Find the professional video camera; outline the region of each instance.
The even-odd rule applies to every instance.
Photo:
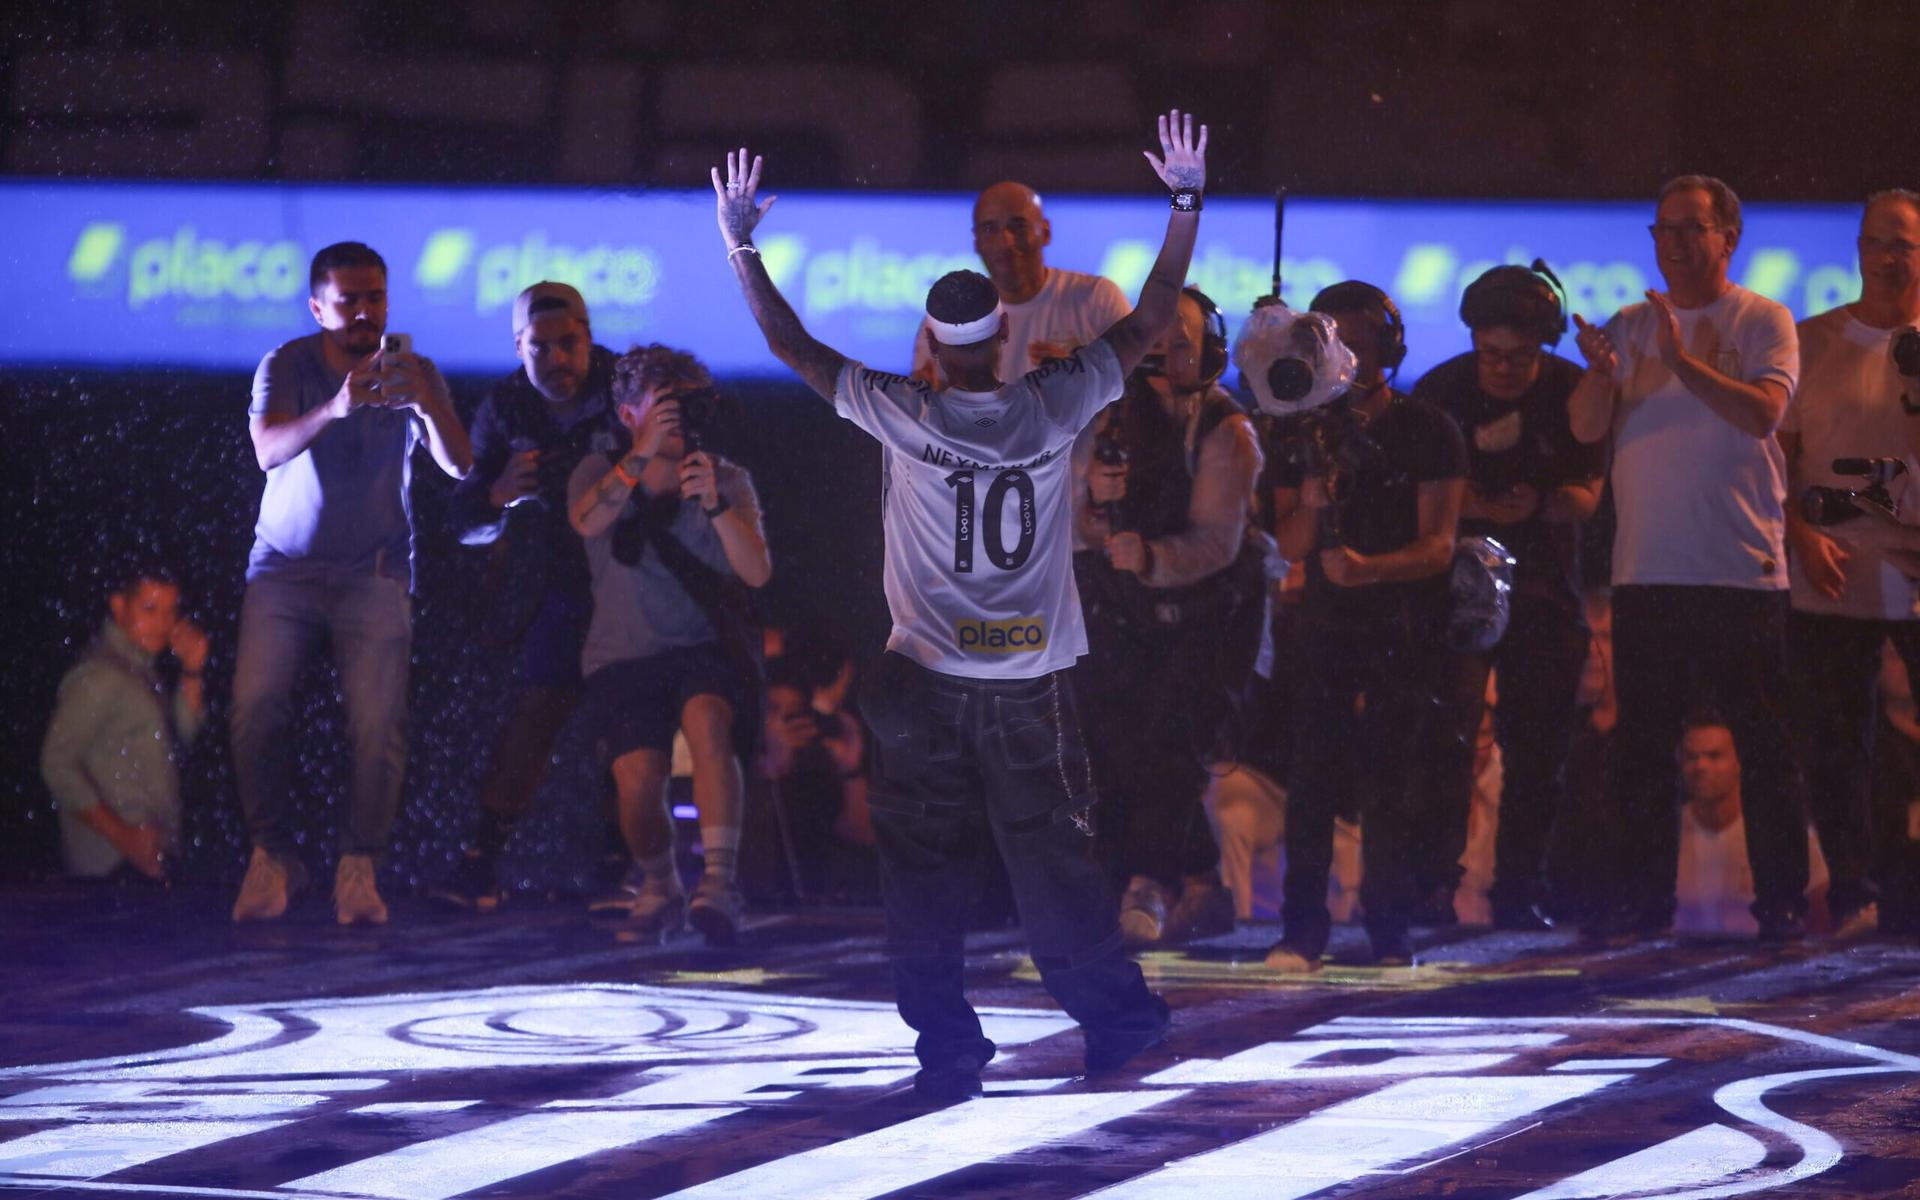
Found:
[[[1910,378],[1920,377],[1920,331],[1908,326],[1896,333],[1890,345],[1891,357],[1900,375]]]
[[[1831,527],[1864,516],[1869,510],[1862,505],[1871,505],[1891,517],[1896,515],[1896,506],[1890,490],[1891,482],[1907,472],[1905,461],[1895,458],[1836,458],[1831,467],[1836,474],[1863,478],[1868,482],[1859,489],[1813,485],[1804,490],[1800,502],[1802,517],[1809,525]]]

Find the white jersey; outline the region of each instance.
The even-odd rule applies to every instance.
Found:
[[[916,380],[847,363],[837,381],[834,401],[838,413],[881,441],[890,481],[883,503],[885,542],[884,586],[894,624],[888,646],[930,670],[972,678],[1027,679],[1071,666],[1088,646],[1071,561],[1071,447],[1078,432],[1123,391],[1124,376],[1111,345],[1098,340],[991,393],[935,390]]]

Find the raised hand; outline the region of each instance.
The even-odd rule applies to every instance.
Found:
[[[1601,327],[1590,324],[1579,313],[1573,313],[1573,319],[1577,330],[1576,343],[1590,369],[1610,379],[1614,377],[1618,363],[1617,353],[1610,339]]]
[[[1143,152],[1155,172],[1171,191],[1186,189],[1203,190],[1206,182],[1205,158],[1208,130],[1204,124],[1200,125],[1196,142],[1193,116],[1175,109],[1158,118],[1158,136],[1162,154],[1157,158],[1151,151]]]
[[[726,177],[723,183],[719,168],[711,168],[710,173],[717,199],[717,223],[730,251],[747,242],[753,230],[764,217],[778,197],[769,196],[763,201],[756,199],[764,160],[759,155],[749,159],[747,149],[743,147],[727,154]]]

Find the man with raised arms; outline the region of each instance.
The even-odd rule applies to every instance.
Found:
[[[773,353],[885,448],[892,482],[884,500],[885,588],[894,622],[888,648],[862,700],[879,756],[871,811],[881,858],[891,960],[901,1017],[918,1032],[916,1090],[933,1099],[980,1094],[979,1071],[995,1052],[962,991],[962,936],[973,876],[966,850],[968,824],[984,819],[1006,864],[1034,961],[1049,992],[1084,1029],[1088,1070],[1110,1070],[1164,1038],[1168,1011],[1124,952],[1112,893],[1086,851],[1093,790],[1068,672],[1087,645],[1071,564],[1070,450],[1077,433],[1122,392],[1123,380],[1172,321],[1197,234],[1207,130],[1176,110],[1159,121],[1160,155],[1147,158],[1170,191],[1173,211],[1163,246],[1136,307],[1091,343],[1012,382],[1001,381],[999,348],[1009,330],[993,282],[973,271],[952,272],[933,285],[927,303],[946,389],[872,370],[813,340],[772,283],[749,237],[774,200],[758,201],[761,160],[729,155],[725,184],[714,170],[719,225],[747,302]]]

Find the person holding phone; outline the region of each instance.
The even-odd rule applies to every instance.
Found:
[[[411,644],[412,518],[409,495],[413,451],[424,443],[439,469],[458,479],[471,470],[470,444],[437,368],[401,341],[382,349],[387,319],[387,270],[382,258],[364,243],[342,242],[320,249],[311,263],[309,310],[319,329],[266,354],[255,374],[249,428],[259,467],[266,473],[240,621],[231,731],[236,780],[252,845],[247,874],[231,914],[236,922],[279,918],[306,878],[289,820],[292,800],[287,758],[294,683],[305,660],[323,639],[330,642],[344,700],[353,766],[334,886],[335,915],[341,924],[384,923],[388,913],[373,876],[398,809],[407,756],[406,698]]]

